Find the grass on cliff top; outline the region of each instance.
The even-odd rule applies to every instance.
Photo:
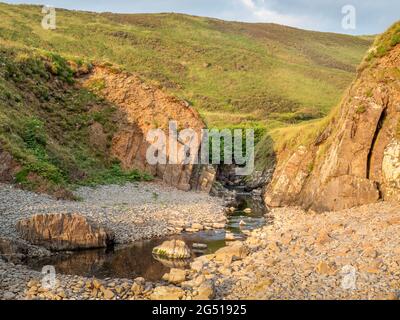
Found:
[[[49,31],[41,28],[41,6],[16,6],[0,4],[0,38],[3,42],[43,49],[63,55],[70,55],[112,62],[139,74],[146,79],[163,87],[170,93],[188,101],[200,112],[208,126],[220,128],[235,125],[261,125],[267,128],[300,122],[304,119],[320,118],[338,103],[341,94],[353,77],[356,68],[371,42],[369,38],[308,31],[272,24],[250,24],[176,14],[102,14],[57,9],[57,30]]]
[[[288,150],[294,152],[298,146],[302,146],[309,147],[315,142],[318,136],[322,134],[339,110],[338,106],[331,111],[329,115],[321,119],[311,120],[303,123],[290,125],[285,127],[281,127],[271,130],[267,133],[256,147],[256,168],[259,170],[272,167],[275,163],[276,154],[279,154]]]
[[[383,56],[387,54],[393,48],[400,43],[400,20],[391,26],[386,32],[381,35],[377,37],[365,60],[368,62],[375,59]]]

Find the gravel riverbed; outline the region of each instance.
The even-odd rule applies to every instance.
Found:
[[[29,246],[29,255],[34,256],[50,255],[49,251],[41,247],[30,245],[20,238],[15,227],[17,220],[37,214],[64,213],[78,213],[89,218],[112,231],[118,244],[127,244],[139,240],[165,236],[178,233],[187,230],[193,232],[200,228],[210,229],[224,227],[226,220],[223,201],[219,198],[213,197],[203,193],[180,191],[161,182],[144,182],[127,184],[122,186],[118,185],[100,186],[95,188],[84,187],[77,189],[74,193],[81,201],[60,201],[43,194],[38,194],[18,189],[10,185],[0,184],[0,238],[17,240]],[[42,287],[41,282],[43,275],[39,272],[29,269],[23,265],[17,265],[4,261],[0,257],[0,299],[32,299],[36,298],[45,299],[87,299],[134,298],[139,299],[149,297],[155,284],[139,279],[135,284],[144,290],[134,293],[130,290],[134,283],[133,279],[115,279],[95,280],[77,276],[63,275],[57,275],[57,287],[53,290],[48,290]]]
[[[77,276],[57,275],[57,285],[50,290],[43,287],[41,273],[27,268],[0,260],[0,298],[7,299],[211,299],[398,299],[400,290],[400,207],[397,203],[382,202],[337,212],[317,213],[304,211],[298,208],[287,208],[273,209],[268,215],[273,217],[273,223],[251,231],[245,241],[228,242],[227,246],[214,253],[196,258],[188,270],[172,269],[168,277],[156,282],[149,282],[144,279],[90,279]],[[209,221],[224,219],[222,201],[203,194],[178,192],[174,189],[156,184],[140,184],[122,187],[108,186],[95,189],[81,188],[76,193],[85,200],[76,203],[55,201],[45,196],[33,194],[0,185],[0,236],[17,237],[14,227],[16,219],[40,212],[77,212],[94,218],[100,223],[112,227],[120,243],[171,232],[178,232],[177,220],[191,228],[195,222],[210,226]]]
[[[245,243],[250,252],[246,257],[227,266],[215,265],[218,296],[225,299],[371,299],[398,299],[400,292],[400,207],[397,203],[382,202],[341,211],[322,213],[306,212],[297,208],[282,208],[272,210],[273,223],[260,229],[254,230]]]
[[[130,243],[137,240],[164,236],[177,233],[183,230],[192,228],[195,223],[211,229],[214,223],[225,223],[226,219],[222,200],[203,193],[191,192],[184,192],[158,182],[144,182],[132,184],[100,186],[95,188],[83,187],[76,190],[75,195],[82,201],[58,201],[48,196],[20,190],[8,185],[0,184],[0,237],[7,238],[18,238],[18,234],[15,228],[16,221],[37,214],[62,213],[77,213],[87,217],[105,227],[109,228],[115,235],[116,242],[120,244]]]

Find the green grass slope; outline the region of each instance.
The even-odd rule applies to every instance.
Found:
[[[309,147],[315,144],[318,138],[330,124],[335,121],[341,109],[342,104],[338,104],[331,110],[329,114],[321,119],[316,119],[300,123],[277,128],[269,131],[267,135],[263,137],[257,147],[256,157],[258,167],[262,167],[269,166],[274,160],[275,154],[285,152],[289,155],[301,145]],[[359,74],[368,68],[372,70],[376,64],[380,63],[380,58],[386,55],[396,46],[400,43],[400,21],[397,21],[384,33],[376,37],[372,45],[365,55],[357,70]],[[400,70],[397,68],[387,68],[386,73],[393,74],[396,78],[400,77]],[[400,122],[398,125],[398,132],[400,136]],[[366,110],[360,109],[361,114]]]
[[[68,197],[72,195],[66,191],[71,185],[78,184],[88,185],[106,183],[117,183],[151,178],[136,171],[123,172],[117,162],[109,156],[108,150],[117,125],[118,117],[116,113],[116,107],[89,91],[75,84],[74,75],[90,71],[91,65],[81,60],[68,61],[56,54],[43,51],[10,47],[6,45],[0,48],[0,153],[4,150],[11,154],[20,167],[15,174],[15,182],[28,189],[50,193],[60,197]],[[101,123],[107,136],[107,145],[102,149],[91,142],[90,126],[95,122]]]
[[[190,102],[201,114],[209,126],[218,127],[255,125],[270,128],[322,117],[338,102],[342,93],[351,81],[357,67],[373,38],[306,31],[273,24],[249,24],[176,14],[144,14],[134,15],[105,13],[101,14],[57,9],[57,29],[52,31],[41,29],[41,6],[17,6],[0,3],[0,43],[38,48],[64,55],[109,61],[139,74],[144,78],[160,85],[173,94]]]

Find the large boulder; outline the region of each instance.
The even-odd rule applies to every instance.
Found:
[[[168,268],[174,268],[183,269],[190,265],[190,259],[183,259],[169,258],[162,256],[154,254],[153,257],[156,260]]]
[[[216,179],[216,169],[211,165],[195,165],[193,171],[191,181],[192,188],[195,190],[208,193],[210,192],[213,185]]]
[[[113,235],[95,223],[90,221],[86,218],[78,214],[38,214],[26,219],[18,221],[16,227],[22,238],[33,244],[43,246],[50,250],[57,251],[96,248],[106,247],[113,243]]]
[[[155,247],[152,252],[156,255],[173,259],[186,259],[191,257],[191,252],[189,248],[184,241],[180,240],[174,240],[176,239],[168,241],[163,242],[160,246]]]

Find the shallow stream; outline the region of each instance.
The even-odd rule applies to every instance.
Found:
[[[32,259],[27,261],[28,266],[33,269],[40,271],[44,265],[53,265],[58,273],[77,275],[88,277],[95,277],[100,279],[111,278],[130,278],[143,277],[147,280],[154,281],[159,280],[172,267],[184,268],[189,265],[190,260],[185,261],[179,260],[162,260],[152,255],[152,249],[167,240],[176,239],[184,240],[191,249],[194,243],[207,244],[207,249],[203,250],[192,249],[193,253],[193,257],[202,255],[212,253],[226,245],[225,235],[227,231],[234,234],[236,239],[245,239],[246,235],[242,231],[258,228],[265,224],[264,209],[260,202],[255,200],[245,193],[239,193],[238,200],[240,204],[238,209],[229,216],[227,226],[225,230],[216,230],[204,231],[193,233],[186,233],[155,239],[138,241],[133,244],[125,246],[117,246],[111,249],[102,249],[79,251],[68,253],[61,253],[48,257],[40,259]],[[243,210],[250,207],[253,211],[247,215]],[[242,220],[245,224],[240,224]]]

